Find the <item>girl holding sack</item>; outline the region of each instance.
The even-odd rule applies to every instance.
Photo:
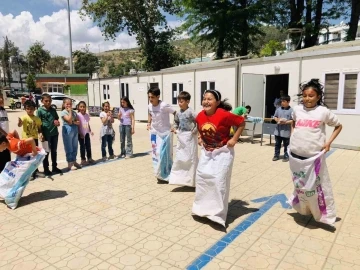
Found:
[[[325,153],[329,151],[331,144],[341,131],[342,126],[337,117],[323,102],[323,88],[318,79],[313,79],[308,82],[301,85],[300,87],[302,94],[303,100],[302,104],[295,106],[293,110],[293,132],[290,139],[289,162],[292,178],[294,185],[294,192],[289,201],[293,208],[301,214],[306,215],[312,214],[316,221],[325,223],[334,226],[336,215],[334,201],[331,184],[326,164],[326,157]],[[325,131],[326,125],[334,127],[334,131],[327,141]]]
[[[216,90],[206,90],[204,94],[202,103],[203,109],[196,117],[196,121],[199,133],[198,142],[202,147],[195,180],[196,184],[196,191],[195,198],[192,209],[192,213],[197,216],[206,217],[211,220],[225,226],[228,208],[228,202],[230,186],[230,182],[234,157],[234,147],[245,126],[244,117],[235,115],[230,112],[233,107],[225,101],[221,101],[221,93]],[[230,130],[232,126],[238,127],[232,138],[230,136]]]

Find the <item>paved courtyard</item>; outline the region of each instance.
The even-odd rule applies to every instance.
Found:
[[[329,154],[328,161],[338,215],[337,229],[334,233],[327,227],[316,223],[309,217],[302,217],[290,209],[283,208],[285,195],[291,195],[292,188],[288,163],[271,161],[273,154],[273,147],[266,144],[262,146],[246,142],[236,145],[236,153],[231,184],[230,203],[226,230],[203,219],[194,219],[191,215],[191,208],[194,197],[194,189],[161,184],[153,176],[149,152],[150,146],[145,125],[137,123],[134,145],[135,158],[127,160],[119,159],[48,178],[39,178],[29,183],[17,209],[11,210],[4,204],[0,204],[0,269],[160,269],[214,269],[335,269],[360,269],[360,165],[360,152],[337,149]],[[91,139],[95,159],[101,158],[99,132]],[[63,144],[60,138],[58,150],[59,167],[63,169],[66,165]],[[9,112],[10,126],[15,129],[20,112]],[[99,130],[100,122],[99,118],[91,118],[93,131]],[[118,133],[114,147],[115,154],[119,154],[119,138]]]

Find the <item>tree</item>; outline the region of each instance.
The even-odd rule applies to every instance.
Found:
[[[46,64],[49,62],[50,58],[51,58],[50,53],[48,50],[44,49],[44,43],[37,41],[32,45],[31,45],[29,49],[28,48],[27,57],[28,63],[30,67],[30,71],[33,73],[44,73],[45,71]]]
[[[174,31],[168,27],[164,13],[174,14],[177,10],[172,0],[99,0],[95,1],[89,0],[83,0],[82,5],[81,14],[92,18],[102,30],[106,39],[115,38],[117,33],[125,30],[131,35],[136,35],[136,39],[145,60],[145,68],[149,71],[155,71],[175,65],[183,59],[169,42],[174,36]]]
[[[285,49],[285,47],[281,42],[273,40],[271,40],[261,49],[260,54],[260,56],[263,57],[275,56],[277,51],[284,51]]]
[[[81,73],[85,74],[86,73],[91,75],[96,71],[96,67],[99,65],[99,61],[97,57],[91,52],[89,50],[88,46],[85,47],[80,50],[76,50],[73,54],[74,59],[75,63],[75,72],[77,73]]]
[[[254,42],[254,53],[258,54],[270,41],[275,41],[281,43],[279,44],[285,43],[286,39],[287,39],[287,35],[286,31],[282,28],[274,26],[268,25],[270,26],[262,26],[260,29],[261,33]]]
[[[35,76],[31,73],[30,72],[27,76],[26,81],[27,88],[30,90],[35,91],[36,87],[36,83]]]
[[[264,34],[261,31],[262,23],[268,23],[273,21],[272,9],[269,9],[269,4],[274,1],[268,0],[220,0],[216,1],[210,0],[204,0],[200,1],[194,0],[179,0],[178,3],[182,8],[180,15],[185,16],[185,22],[181,28],[191,34],[190,37],[198,43],[209,42],[216,53],[216,58],[221,59],[227,51],[231,54],[246,55],[255,48],[254,43],[259,36]]]
[[[303,29],[303,38],[304,48],[308,48],[317,44],[319,33],[322,28],[329,26],[329,21],[331,20],[338,19],[344,15],[347,7],[343,0],[292,0],[288,1],[280,0],[284,2],[284,8],[289,10],[289,17],[290,19],[288,25],[289,28],[298,28]],[[301,37],[290,35],[297,45],[296,49],[302,49],[302,42],[298,39]]]
[[[351,5],[351,12],[350,16],[349,27],[346,38],[348,41],[357,39],[356,38],[356,37],[358,26],[360,15],[360,0],[347,0]]]
[[[62,56],[51,56],[51,57],[47,64],[46,65],[46,69],[51,73],[57,74],[62,73],[65,68],[66,70],[66,67],[65,62],[66,58]]]
[[[12,68],[15,68],[19,66],[19,62],[18,61],[14,61],[12,65],[11,62],[11,58],[14,57],[19,60],[20,51],[18,47],[16,47],[14,43],[8,39],[7,35],[4,39],[4,44],[2,48],[0,48],[1,65],[3,70],[4,85],[8,82],[9,86],[12,80]]]

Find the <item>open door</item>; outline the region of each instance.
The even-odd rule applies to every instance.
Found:
[[[146,83],[133,83],[131,87],[132,95],[131,93],[132,99],[129,101],[131,101],[133,106],[135,110],[135,120],[140,121],[147,121],[148,119],[148,99],[147,94],[148,84]]]
[[[250,115],[256,117],[264,117],[265,95],[265,76],[261,74],[243,74],[242,81],[242,106],[251,105],[251,111]],[[262,129],[261,125],[257,124],[255,130],[255,134],[261,134]],[[247,123],[246,129],[252,129],[252,124]]]

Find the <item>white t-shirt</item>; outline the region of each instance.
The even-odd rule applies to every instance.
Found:
[[[295,122],[295,128],[292,135],[290,139],[290,149],[294,154],[305,157],[311,157],[317,155],[321,150],[323,146],[326,142],[326,136],[325,129],[326,125],[333,127],[339,126],[340,123],[337,117],[332,111],[327,108],[323,106],[318,106],[314,108],[307,108],[302,105],[298,105],[293,108],[292,118]]]
[[[2,129],[7,133],[9,133],[9,121],[8,117],[7,112],[3,107],[0,107],[0,125],[1,129]]]
[[[170,114],[173,114],[175,111],[170,105],[162,101],[159,101],[159,103],[157,106],[153,106],[151,103],[148,105],[149,113],[151,116],[151,130],[152,132],[156,132],[163,133],[167,131],[170,131],[171,127],[170,120]]]

